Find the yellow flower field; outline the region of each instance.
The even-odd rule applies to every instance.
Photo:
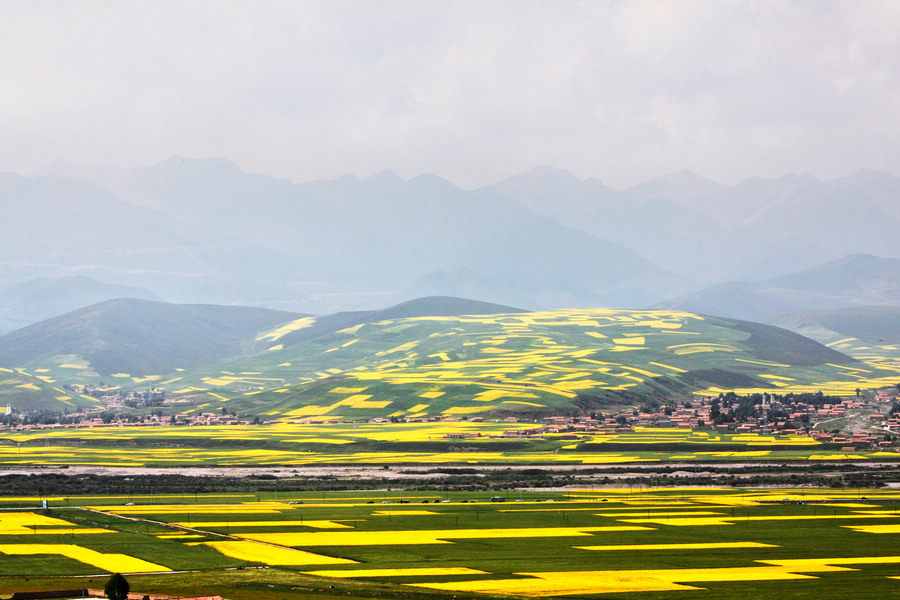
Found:
[[[20,512],[14,513],[0,512],[0,535],[22,535],[39,533],[44,534],[56,534],[61,535],[76,534],[83,535],[87,534],[114,533],[113,530],[83,527],[67,521],[30,512]]]
[[[252,541],[215,541],[211,542],[202,542],[202,544],[213,548],[223,554],[236,559],[254,562],[260,562],[272,566],[351,564],[356,564],[356,561],[325,556],[289,548],[285,548]]]
[[[795,573],[785,567],[734,567],[728,568],[645,570],[534,572],[517,574],[522,578],[511,579],[409,584],[413,586],[457,592],[473,592],[504,595],[543,596],[689,590],[700,588],[677,582],[687,582],[770,581],[813,578],[812,576]],[[804,571],[826,572],[846,570],[841,567],[834,567],[822,564],[816,569],[797,569]]]
[[[155,572],[171,571],[167,567],[122,554],[105,554],[79,546],[70,544],[0,544],[0,553],[11,555],[32,555],[36,554],[59,555],[114,573]]]

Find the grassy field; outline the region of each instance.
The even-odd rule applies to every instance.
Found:
[[[203,497],[185,505],[158,498],[91,497],[77,500],[85,508],[10,511],[0,508],[0,592],[101,584],[112,570],[126,572],[135,592],[174,594],[217,594],[234,599],[358,597],[563,597],[696,598],[885,598],[896,594],[900,569],[897,536],[900,532],[900,508],[896,494],[871,490],[835,491],[671,488],[650,490],[633,488],[552,492],[524,492],[490,503],[490,493],[448,495],[432,492],[400,497],[389,491],[363,491],[330,496],[324,503],[319,496],[298,494],[272,502],[256,502],[252,496]],[[21,498],[18,502],[37,507],[38,498]]]

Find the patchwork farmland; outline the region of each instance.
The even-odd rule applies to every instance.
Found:
[[[200,497],[175,505],[162,498],[102,496],[73,499],[72,506],[9,511],[14,503],[34,506],[38,498],[4,498],[0,503],[0,591],[5,593],[71,585],[76,581],[101,582],[111,572],[125,572],[137,592],[176,595],[218,594],[228,598],[303,598],[331,594],[358,597],[444,597],[444,593],[477,597],[553,597],[706,598],[811,598],[834,597],[885,598],[896,592],[900,569],[896,540],[900,527],[897,494],[863,489],[838,491],[689,488],[620,489],[525,492],[502,498],[481,494],[410,493],[403,502],[387,491],[342,492],[322,497],[298,494],[271,501],[258,501],[251,495]]]

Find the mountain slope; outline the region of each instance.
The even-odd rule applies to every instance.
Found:
[[[792,312],[779,315],[771,320],[772,325],[802,332],[808,336],[815,335],[816,339],[826,339],[830,341],[839,338],[851,337],[875,346],[892,345],[900,344],[900,306],[861,306],[826,311]],[[816,334],[816,329],[822,332]]]
[[[723,283],[657,304],[655,308],[688,311],[725,317],[756,321],[766,321],[781,313],[816,310],[827,310],[872,304],[900,305],[900,259],[887,259],[865,254],[857,254],[822,264],[804,271],[761,281]]]
[[[789,175],[773,179],[753,178],[734,186],[724,186],[687,171],[669,174],[617,192],[595,179],[580,180],[563,171],[544,167],[500,182],[490,187],[564,224],[624,246],[667,269],[700,282],[715,282],[727,279],[766,279],[800,270],[849,254],[864,253],[900,258],[900,178],[864,169],[844,178],[823,182],[809,175]]]
[[[672,173],[619,192],[594,179],[581,180],[565,172],[544,167],[479,190],[467,191],[429,174],[405,180],[387,170],[364,180],[350,175],[333,180],[298,183],[244,172],[228,160],[173,157],[154,166],[130,170],[55,167],[57,172],[93,178],[94,183],[73,178],[0,176],[0,198],[11,217],[0,224],[0,251],[12,259],[1,265],[0,281],[15,283],[41,276],[54,277],[85,273],[107,282],[144,288],[169,301],[254,304],[320,314],[365,309],[428,295],[475,297],[500,304],[545,309],[567,306],[647,306],[710,284],[736,280],[766,283],[744,303],[758,305],[752,314],[739,305],[718,313],[760,319],[782,310],[832,308],[840,294],[791,289],[771,280],[849,255],[863,253],[900,259],[900,177],[863,170],[837,180],[821,181],[808,175],[753,179],[727,187],[686,171]],[[858,288],[851,304],[881,304],[877,291]],[[727,301],[733,284],[715,290],[717,305]]]
[[[727,272],[728,255],[737,253],[740,249],[729,243],[730,233],[713,219],[692,208],[680,204],[679,200],[692,193],[714,194],[726,188],[692,174],[678,174],[621,192],[608,188],[596,179],[579,180],[567,172],[545,167],[500,181],[489,188],[516,200],[528,207],[569,227],[583,231],[626,247],[662,267],[700,281],[708,281]],[[717,247],[715,254],[708,251],[709,247]],[[731,262],[739,262],[741,258],[733,258]]]
[[[97,184],[80,179],[48,176],[29,179],[23,178],[0,192],[0,203],[4,208],[4,219],[0,220],[0,253],[5,259],[0,268],[0,279],[13,283],[23,283],[36,277],[61,278],[86,274],[110,284],[144,288],[161,297],[175,301],[203,297],[209,302],[232,303],[247,297],[254,298],[254,291],[261,288],[277,288],[260,282],[270,278],[277,282],[310,280],[309,273],[316,261],[298,259],[210,229],[206,226],[184,221],[161,211],[128,203]],[[294,291],[282,286],[270,294],[270,298],[282,300]],[[13,321],[22,321],[26,317],[12,314],[7,317]]]
[[[253,337],[257,332],[299,317],[295,314],[258,308],[202,305],[175,305],[135,299],[116,299],[94,305],[0,336],[0,365],[22,367],[38,362],[53,362],[57,356],[75,357],[75,361],[84,361],[82,369],[90,369],[103,376],[122,373],[137,377],[216,363],[225,358],[242,354],[242,344]]]
[[[161,301],[156,295],[142,288],[103,283],[83,275],[77,275],[57,279],[41,278],[30,280],[23,283],[0,289],[0,334],[15,330],[34,323],[103,301],[118,298],[132,298]]]
[[[348,176],[333,180],[297,184],[264,176],[243,173],[232,164],[218,159],[193,160],[176,157],[154,166],[121,174],[116,181],[108,181],[111,190],[133,202],[164,209],[186,220],[200,221],[220,231],[295,256],[299,262],[312,265],[308,275],[346,294],[378,292],[396,302],[424,295],[460,295],[450,280],[434,281],[434,273],[466,271],[475,272],[491,302],[547,308],[548,298],[565,298],[580,306],[614,302],[638,305],[687,289],[682,280],[628,249],[548,219],[492,189],[466,191],[436,176],[420,176],[406,181],[388,170],[363,180]],[[544,293],[559,288],[561,294]],[[532,286],[540,292],[529,296]]]

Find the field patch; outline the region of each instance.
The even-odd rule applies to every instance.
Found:
[[[335,564],[355,564],[355,561],[325,556],[290,548],[284,548],[267,544],[250,541],[210,541],[202,544],[213,548],[224,555],[241,560],[252,562],[258,562],[272,566],[330,565]]]
[[[76,545],[68,544],[0,544],[0,553],[11,555],[59,555],[96,567],[109,572],[129,573],[140,572],[154,572],[171,571],[167,567],[122,554],[106,554]]]

